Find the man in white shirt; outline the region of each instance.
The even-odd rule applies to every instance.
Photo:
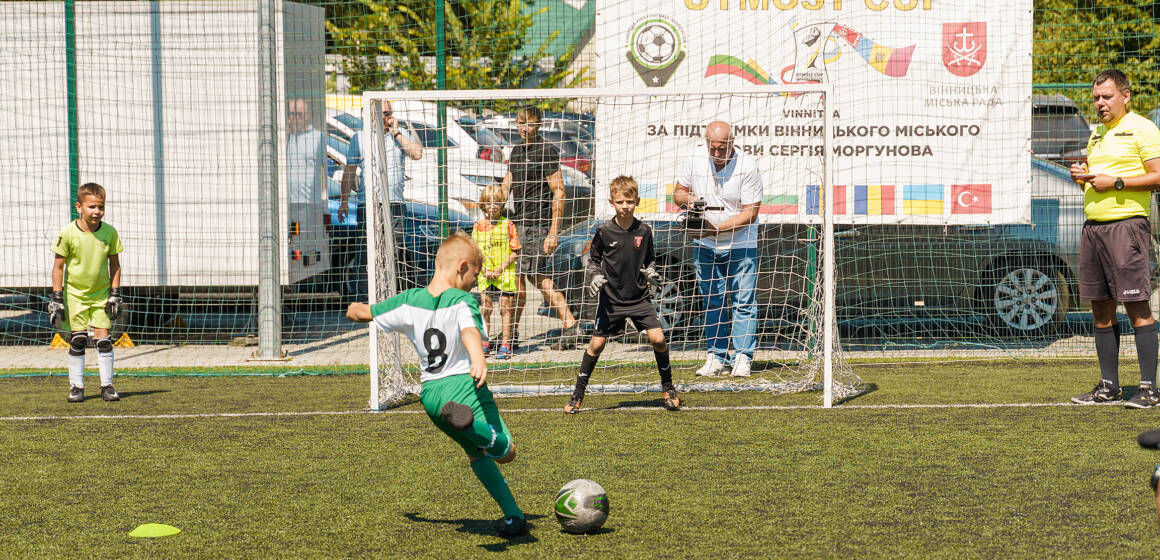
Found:
[[[385,159],[387,174],[386,192],[380,195],[388,196],[391,204],[400,204],[404,202],[405,163],[407,158],[414,160],[421,160],[423,153],[423,146],[400,129],[390,102],[383,102],[382,113],[384,131],[388,136],[385,140]],[[341,201],[338,213],[340,220],[344,219],[348,209],[347,201],[350,193],[356,189],[356,185],[365,183],[366,172],[365,165],[369,158],[370,150],[369,123],[352,138],[347,157],[347,163],[344,168],[341,186]],[[360,221],[365,214],[360,210]],[[361,175],[357,172],[361,169]]]
[[[322,132],[314,127],[310,103],[304,98],[294,98],[288,102],[286,155],[289,198],[289,222],[298,224],[301,229],[299,233],[308,238],[320,238],[324,235],[322,217],[326,211],[323,187],[325,180],[326,154]]]
[[[763,193],[760,171],[754,159],[734,149],[732,130],[727,122],[715,121],[706,126],[706,147],[698,149],[683,161],[677,175],[674,202],[683,207],[702,199],[710,210],[705,213],[705,228],[689,232],[696,240],[694,263],[699,290],[705,297],[705,337],[709,344],[706,362],[696,373],[700,376],[715,376],[723,373],[726,366],[731,364],[733,377],[749,377],[757,339],[757,221]],[[731,339],[734,355],[729,353]]]

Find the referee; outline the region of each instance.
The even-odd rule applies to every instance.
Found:
[[[1127,109],[1130,98],[1129,80],[1123,72],[1113,69],[1100,72],[1093,81],[1093,101],[1101,123],[1091,134],[1087,148],[1087,164],[1073,163],[1070,170],[1073,179],[1083,187],[1085,220],[1080,247],[1080,298],[1091,302],[1095,343],[1102,378],[1091,391],[1072,398],[1074,403],[1087,404],[1121,401],[1122,397],[1118,376],[1118,359],[1120,332],[1116,315],[1117,303],[1122,303],[1133,326],[1140,371],[1139,390],[1124,405],[1130,408],[1151,408],[1160,401],[1156,388],[1158,349],[1157,328],[1150,309],[1149,259],[1151,252],[1151,236],[1149,214],[1151,191],[1160,187],[1160,130],[1149,120]]]

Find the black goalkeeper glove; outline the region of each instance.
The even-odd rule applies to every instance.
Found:
[[[597,274],[591,280],[587,287],[589,293],[591,297],[596,298],[598,297],[602,290],[608,283],[607,278],[601,274]]]
[[[115,320],[121,312],[123,304],[119,288],[112,288],[105,307],[106,313],[110,320]]]
[[[47,306],[47,312],[49,316],[49,321],[54,329],[60,329],[62,324],[65,312],[65,307],[63,299],[63,295],[61,291],[53,291],[51,298]]]

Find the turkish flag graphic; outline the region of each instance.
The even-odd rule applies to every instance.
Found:
[[[962,185],[952,185],[951,192],[951,214],[988,214],[992,212],[992,205],[991,201],[992,185],[988,184],[966,184]]]

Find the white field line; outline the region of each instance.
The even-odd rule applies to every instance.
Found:
[[[64,420],[98,420],[224,418],[314,416],[372,414],[426,414],[421,410],[387,410],[383,411],[352,410],[344,411],[264,412],[137,415],[69,415],[0,417],[0,421],[41,421]],[[1099,405],[1080,405],[1068,402],[1020,403],[996,404],[979,403],[947,404],[893,404],[871,405],[843,405],[834,407],[834,411],[849,410],[930,409],[986,409],[1009,408],[1078,407],[1114,405],[1123,403],[1107,403]],[[766,405],[747,406],[704,406],[682,407],[681,412],[767,410],[771,411],[794,410],[825,410],[821,405],[796,405],[788,406]],[[586,413],[647,412],[667,412],[660,406],[581,409]],[[562,413],[559,408],[502,409],[501,413]]]

